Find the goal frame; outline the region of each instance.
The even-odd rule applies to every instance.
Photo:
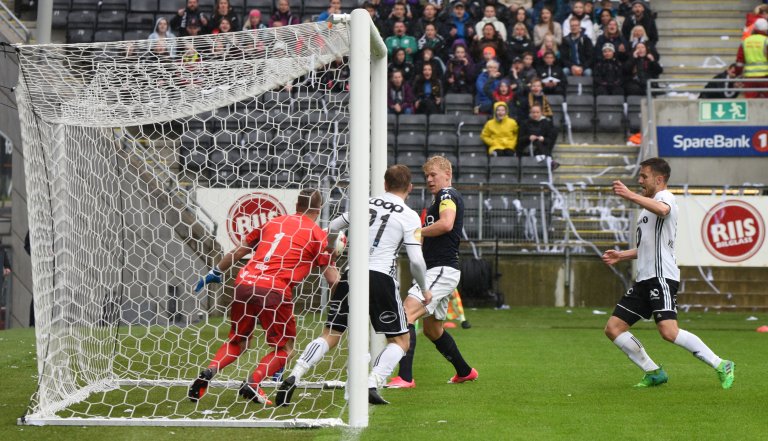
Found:
[[[334,14],[328,23],[347,23],[350,34],[349,70],[349,111],[350,115],[349,130],[349,194],[350,220],[349,233],[354,237],[367,237],[368,203],[369,194],[384,192],[382,177],[386,169],[387,108],[386,103],[387,79],[387,49],[366,9],[356,9],[350,14]],[[18,425],[101,426],[269,427],[277,428],[346,426],[357,429],[367,427],[369,420],[367,393],[367,376],[371,358],[369,348],[370,329],[368,321],[368,250],[366,241],[351,241],[348,249],[350,265],[349,276],[350,293],[349,304],[347,383],[348,399],[347,408],[348,420],[346,424],[341,418],[272,420],[231,419],[227,420],[183,418],[112,418],[98,417],[88,418],[76,417],[62,418],[54,416],[26,415],[18,419]],[[315,387],[344,387],[336,381],[331,384],[321,384]],[[84,398],[88,395],[90,387],[78,392]],[[106,385],[94,385],[98,388]]]

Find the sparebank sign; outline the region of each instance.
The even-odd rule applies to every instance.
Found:
[[[768,125],[766,126],[720,126],[706,127],[676,126],[661,126],[657,128],[657,140],[659,151],[659,156],[668,157],[768,157]]]

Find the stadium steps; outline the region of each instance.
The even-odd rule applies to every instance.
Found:
[[[561,144],[555,148],[555,158],[561,165],[554,173],[555,184],[578,183],[584,183],[588,185],[608,185],[616,179],[626,179],[632,176],[639,148],[632,146],[604,144]]]
[[[739,44],[746,13],[754,7],[754,3],[746,0],[671,0],[662,2],[654,2],[653,8],[657,15],[657,27],[660,39],[656,47],[660,54],[660,61],[665,70],[660,79],[708,79],[716,75],[735,59]],[[675,88],[678,93],[697,86],[692,85]]]
[[[683,267],[681,271],[681,285],[678,294],[678,306],[682,309],[704,310],[711,309],[755,311],[768,311],[768,292],[765,288],[768,284],[768,273],[764,268],[724,267],[704,268],[705,280],[697,267]],[[710,283],[719,291],[713,289]]]

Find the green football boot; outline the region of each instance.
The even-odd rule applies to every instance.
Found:
[[[734,381],[734,377],[735,363],[729,360],[722,360],[720,364],[716,370],[723,389],[730,389]]]
[[[657,386],[668,382],[668,376],[661,366],[659,369],[652,371],[646,372],[640,383],[636,384],[634,387],[639,388],[643,388]]]

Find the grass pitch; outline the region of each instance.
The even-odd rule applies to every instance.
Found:
[[[303,430],[259,429],[96,427],[38,427],[16,426],[16,419],[22,415],[36,386],[33,330],[0,331],[0,440],[19,440],[185,440],[255,439],[262,440],[537,440],[768,440],[768,387],[768,334],[754,333],[755,327],[768,323],[768,318],[757,314],[759,321],[746,320],[752,313],[681,313],[680,326],[700,336],[718,355],[736,361],[736,380],[732,390],[722,391],[714,371],[682,349],[661,340],[652,323],[638,323],[633,331],[657,363],[662,364],[670,377],[668,385],[638,390],[631,388],[643,375],[601,332],[607,315],[594,315],[592,309],[530,308],[505,311],[481,310],[467,312],[473,329],[451,331],[466,359],[481,373],[478,382],[456,385],[445,384],[454,370],[423,336],[419,336],[415,365],[416,390],[383,390],[391,405],[370,408],[370,427],[358,434],[340,428]]]

